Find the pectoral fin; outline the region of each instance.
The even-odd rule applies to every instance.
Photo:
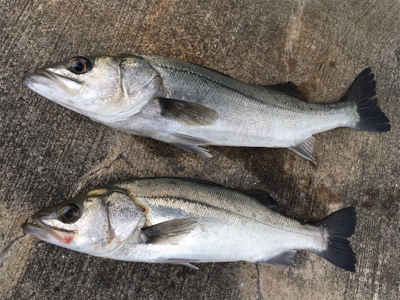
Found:
[[[148,227],[142,228],[142,232],[147,238],[147,243],[154,243],[156,238],[163,238],[163,239],[176,236],[187,234],[194,229],[197,222],[197,218],[179,218],[181,219],[176,219],[156,224],[152,226]]]
[[[208,125],[214,123],[217,119],[218,114],[215,110],[199,104],[177,99],[163,98],[158,99],[161,109],[161,115],[167,118],[171,118],[184,123],[187,125],[197,126]]]
[[[295,266],[295,264],[293,260],[293,258],[296,252],[296,250],[289,250],[289,251],[281,253],[278,255],[274,257],[264,261],[265,260],[257,261],[257,263],[259,263],[264,264],[272,266],[276,266],[280,267],[285,266]]]
[[[317,164],[314,155],[314,150],[315,138],[311,136],[311,137],[296,145],[288,148],[297,154],[308,160],[312,161],[315,164]]]

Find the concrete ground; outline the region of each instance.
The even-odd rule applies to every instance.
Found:
[[[400,294],[399,276],[400,266],[399,204],[400,178],[399,150],[400,46],[400,3],[396,1],[223,1],[133,0],[129,1],[29,0],[0,1],[1,55],[0,88],[0,299],[346,299],[397,299]],[[376,75],[378,103],[391,121],[392,131],[382,134],[345,129],[338,129],[316,135],[317,167],[286,149],[210,147],[213,158],[209,159],[184,152],[171,146],[150,139],[119,133],[40,97],[22,84],[22,78],[42,65],[76,55],[143,51],[204,65],[246,82],[265,84],[292,81],[314,102],[337,101],[345,92],[359,72],[369,65]],[[215,181],[230,187],[272,189],[279,195],[279,212],[300,220],[318,220],[337,209],[351,205],[357,207],[358,221],[352,242],[358,261],[355,273],[344,272],[312,253],[301,251],[295,256],[296,267],[277,268],[245,263],[223,263],[203,264],[198,271],[179,266],[121,262],[92,257],[48,244],[22,233],[21,224],[39,209],[108,182],[143,176],[168,176],[195,177]]]

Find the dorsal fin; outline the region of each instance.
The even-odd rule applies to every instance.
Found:
[[[292,96],[302,100],[305,100],[305,98],[303,94],[299,91],[297,85],[292,82],[287,82],[285,83],[281,83],[273,85],[269,85],[265,86],[266,88],[271,89],[276,91],[281,92],[290,96]]]
[[[277,205],[276,201],[272,195],[270,194],[272,193],[262,190],[243,190],[245,191],[241,191],[241,192],[254,198],[260,203],[264,205],[268,208],[275,208]]]
[[[196,183],[208,185],[213,186],[224,187],[221,184],[210,181],[194,178],[189,178],[183,177],[185,178],[178,177],[174,177],[174,179],[177,179],[190,182],[194,182]]]

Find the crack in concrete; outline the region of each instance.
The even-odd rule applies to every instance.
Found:
[[[263,296],[261,292],[260,279],[260,275],[259,268],[258,264],[255,264],[256,269],[257,273],[256,286],[257,284],[257,293],[259,297],[259,299],[264,300]]]
[[[15,238],[8,243],[8,245],[4,248],[3,249],[0,254],[0,267],[2,266],[3,262],[3,261],[7,256],[8,258],[8,252],[13,245],[22,238],[26,236],[25,232],[24,234]]]

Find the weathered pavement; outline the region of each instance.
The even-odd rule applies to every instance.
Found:
[[[0,90],[0,299],[11,299],[273,299],[396,299],[400,293],[399,275],[400,267],[399,201],[400,179],[399,151],[400,47],[400,3],[396,1],[322,1],[242,1],[149,1],[145,0],[119,1],[48,1],[15,0],[0,2],[1,53]],[[310,101],[321,102],[337,101],[364,67],[370,66],[376,75],[378,102],[391,121],[392,131],[383,135],[347,129],[338,129],[316,135],[317,167],[286,149],[210,148],[213,158],[209,159],[187,153],[160,142],[117,132],[44,99],[22,85],[22,78],[42,65],[75,55],[126,52],[132,51],[158,54],[207,66],[244,81],[260,84],[294,81]],[[88,256],[47,244],[22,233],[20,226],[35,212],[43,207],[99,185],[118,180],[146,176],[168,176],[195,177],[215,181],[230,187],[272,189],[280,196],[279,211],[300,220],[317,220],[342,207],[352,205],[357,208],[358,224],[352,241],[358,260],[356,274],[344,272],[312,253],[302,251],[296,255],[297,268],[276,268],[244,263],[203,264],[198,272],[181,266],[118,262]]]

